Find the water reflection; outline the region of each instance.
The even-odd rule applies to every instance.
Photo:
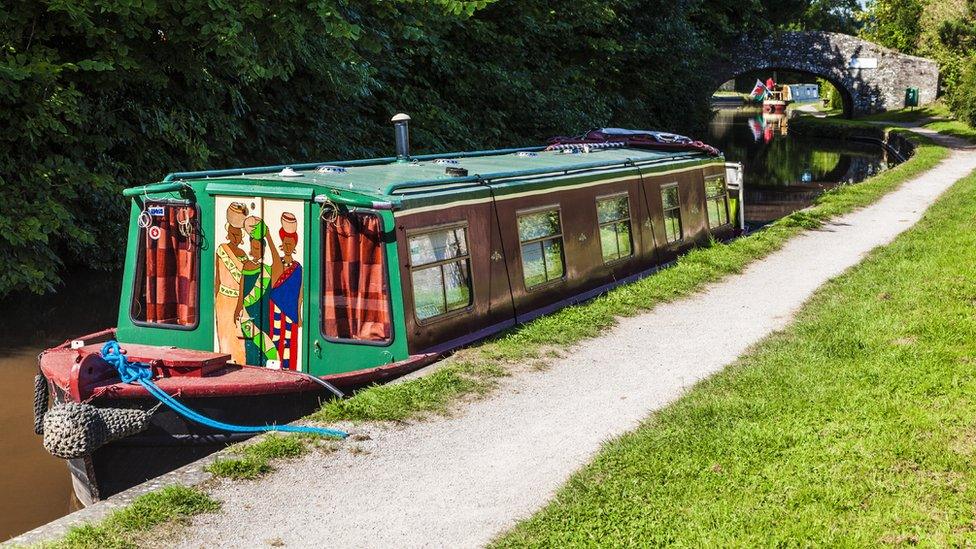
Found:
[[[789,116],[764,114],[760,108],[719,109],[709,127],[709,142],[723,151],[727,160],[744,163],[745,216],[747,224],[753,227],[760,226],[810,205],[824,190],[843,184],[858,182],[888,167],[889,163],[886,152],[880,145],[847,141],[794,136],[789,133]]]
[[[96,273],[74,272],[64,287],[55,293],[44,296],[20,295],[0,302],[0,308],[4,313],[0,323],[0,370],[5,376],[5,383],[0,384],[0,424],[4,430],[0,442],[0,509],[0,541],[4,540],[64,515],[79,507],[73,496],[70,478],[64,461],[50,455],[43,448],[40,437],[34,434],[32,412],[33,378],[37,371],[36,357],[43,350],[68,339],[116,324],[120,275],[115,273]]]

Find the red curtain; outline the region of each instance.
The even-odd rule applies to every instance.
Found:
[[[384,273],[382,229],[379,217],[371,214],[345,214],[326,226],[324,242],[324,268],[323,311],[325,335],[332,338],[374,341],[385,341],[391,338],[391,327],[387,281]]]
[[[152,216],[152,226],[142,231],[145,242],[145,322],[188,326],[196,323],[198,311],[197,265],[198,257],[192,231],[196,226],[196,209],[191,206],[180,206],[164,205],[164,216]],[[184,228],[181,233],[181,222]]]

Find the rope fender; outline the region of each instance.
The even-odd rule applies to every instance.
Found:
[[[107,443],[139,433],[148,428],[151,416],[155,409],[148,411],[133,409],[99,408],[89,404],[74,402],[66,402],[51,409],[43,416],[43,445],[52,455],[64,459],[74,459],[88,456]]]
[[[185,418],[205,426],[218,430],[237,433],[281,432],[304,433],[343,439],[348,437],[348,433],[340,430],[310,426],[282,425],[245,426],[225,423],[202,415],[190,409],[161,389],[152,380],[152,372],[148,364],[129,361],[119,344],[116,340],[108,340],[101,349],[101,357],[116,369],[122,381],[126,383],[138,382],[152,395],[169,408]]]
[[[42,374],[38,373],[34,379],[34,399],[33,403],[34,421],[34,431],[37,436],[43,434],[43,421],[48,408],[49,398],[47,380]]]

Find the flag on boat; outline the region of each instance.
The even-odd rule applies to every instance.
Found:
[[[750,95],[753,99],[757,100],[762,100],[768,90],[761,80],[757,79],[756,84]]]

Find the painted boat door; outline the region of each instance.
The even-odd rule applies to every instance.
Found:
[[[304,201],[262,197],[216,196],[215,201],[215,233],[216,241],[214,308],[214,350],[231,354],[233,363],[296,370],[303,370],[303,326],[304,304],[308,287],[304,269],[308,259],[306,212],[307,205]]]

